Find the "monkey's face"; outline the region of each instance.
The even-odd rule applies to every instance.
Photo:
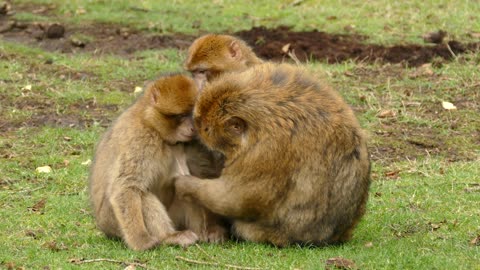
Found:
[[[182,75],[177,75],[157,80],[153,85],[148,88],[150,97],[151,106],[153,107],[155,112],[152,121],[162,135],[163,139],[172,144],[180,142],[186,142],[192,140],[196,133],[193,125],[192,114],[193,109],[196,98],[198,92],[192,79]]]
[[[194,119],[195,126],[202,141],[211,149],[221,152],[227,156],[240,151],[246,140],[248,126],[246,121],[245,121],[239,117],[233,116],[219,117],[214,115],[206,116],[197,115]]]

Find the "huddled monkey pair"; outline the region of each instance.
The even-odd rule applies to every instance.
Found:
[[[354,228],[364,213],[370,184],[370,165],[365,136],[352,110],[334,90],[303,68],[298,66],[265,62],[258,58],[246,43],[234,37],[223,35],[206,35],[194,41],[189,49],[185,67],[193,76],[194,80],[182,75],[166,76],[147,86],[142,96],[114,122],[97,146],[90,176],[90,194],[97,225],[106,235],[122,238],[130,248],[137,250],[149,249],[159,244],[189,245],[197,241],[221,242],[227,237],[227,229],[223,226],[222,219],[227,219],[231,225],[231,232],[238,238],[256,242],[270,243],[281,247],[293,244],[321,245],[344,242],[350,239]]]

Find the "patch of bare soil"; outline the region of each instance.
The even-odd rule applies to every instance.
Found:
[[[0,119],[0,134],[18,129],[24,127],[39,127],[43,126],[66,127],[82,129],[90,127],[96,124],[106,127],[111,121],[112,113],[117,112],[118,108],[116,105],[98,105],[95,101],[90,100],[80,103],[76,103],[66,106],[59,112],[58,107],[51,100],[38,98],[22,98],[14,102],[10,101],[5,97],[0,95],[0,102],[3,104],[13,104],[14,109],[21,111],[29,111],[34,112],[29,117],[11,121],[4,121]],[[87,114],[80,112],[89,112]]]
[[[379,77],[386,78],[403,77],[401,65],[419,66],[439,60],[448,61],[463,53],[480,51],[480,42],[468,43],[452,40],[447,42],[443,38],[446,33],[439,31],[436,38],[429,37],[424,45],[416,44],[407,44],[388,46],[368,43],[368,37],[352,34],[333,34],[316,31],[293,32],[289,27],[280,27],[273,29],[257,27],[249,30],[230,33],[243,39],[250,44],[258,55],[266,60],[283,61],[294,55],[302,62],[314,60],[335,63],[350,60],[366,63],[400,63],[399,68],[359,71],[354,74],[347,74],[353,81],[378,83]],[[12,7],[12,9],[41,14],[52,18],[50,23],[35,23],[16,21],[8,14],[0,15],[0,39],[41,47],[46,50],[67,53],[89,52],[94,55],[101,54],[116,54],[128,57],[141,50],[171,48],[186,49],[196,37],[184,34],[166,35],[152,34],[115,25],[100,24],[75,26],[58,23],[54,16],[55,5],[38,6],[25,4]],[[449,136],[427,126],[413,126],[394,121],[385,121],[384,125],[378,130],[370,132],[379,142],[371,146],[372,157],[375,161],[385,163],[428,155],[444,155],[451,161],[472,159],[471,153],[462,154],[461,149],[452,147],[445,143]],[[91,101],[81,104],[68,105],[59,115],[49,100],[30,98],[20,102],[6,99],[0,95],[0,103],[5,104],[14,104],[16,109],[34,111],[31,117],[14,122],[5,122],[0,119],[0,133],[26,127],[47,125],[82,128],[91,126],[96,122],[106,126],[111,121],[113,113],[118,109],[114,106],[100,106]],[[58,70],[54,68],[48,69],[48,58],[46,64],[32,69],[38,68],[53,75],[82,79],[92,75]],[[470,110],[478,110],[479,105],[473,93],[454,99],[459,108],[464,105]],[[411,104],[418,107],[418,115],[426,119],[438,119],[437,113],[428,111],[432,104]],[[465,125],[466,119],[458,119],[458,123],[453,125]],[[451,135],[455,136],[457,127],[453,126]],[[17,57],[3,54],[0,52],[2,58]],[[479,134],[473,134],[472,138],[480,140]],[[453,121],[447,114],[445,121]],[[356,111],[362,111],[363,107]]]
[[[231,33],[247,41],[258,55],[267,60],[282,61],[289,58],[288,53],[292,53],[302,62],[315,60],[330,63],[336,63],[352,59],[356,61],[369,62],[404,63],[414,67],[430,62],[436,58],[451,60],[456,56],[468,52],[475,52],[480,50],[480,42],[472,43],[464,43],[455,40],[447,41],[443,40],[447,33],[441,30],[424,39],[432,44],[421,45],[417,44],[411,44],[388,46],[367,43],[368,37],[354,34],[333,34],[316,31],[307,31],[295,32],[285,25],[274,29],[270,29],[263,27],[256,27],[248,30]],[[59,51],[64,53],[85,52],[92,52],[96,54],[108,53],[126,55],[130,55],[138,51],[153,49],[171,48],[186,49],[196,37],[184,34],[166,35],[153,34],[118,26],[103,24],[72,26],[57,23],[53,17],[50,23],[30,23],[15,21],[7,15],[0,15],[0,34],[2,39],[37,46],[50,51]],[[56,6],[43,6],[21,5],[12,8],[12,13],[15,9],[48,15]]]

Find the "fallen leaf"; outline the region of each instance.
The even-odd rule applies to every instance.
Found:
[[[396,115],[396,113],[392,110],[383,110],[379,112],[378,117],[381,118],[388,118],[395,117]]]
[[[37,212],[41,210],[45,207],[46,203],[46,198],[43,198],[34,205],[30,207],[28,207],[28,209],[34,212]]]
[[[66,168],[69,164],[70,162],[70,161],[65,159],[64,161],[63,159],[63,163]]]
[[[464,191],[468,193],[475,192],[480,192],[480,184],[476,184],[477,183],[473,184],[468,184],[469,187],[465,188]]]
[[[283,47],[282,45],[282,49],[281,49],[283,53],[288,53],[289,50],[291,45],[292,44],[289,43],[285,44]]]
[[[325,269],[357,269],[356,264],[351,260],[340,257],[333,257],[335,258],[331,258],[327,259],[325,267]]]
[[[53,251],[57,251],[66,250],[68,249],[66,245],[63,243],[57,244],[57,242],[53,241],[49,241],[51,242],[46,242],[43,246]]]
[[[473,38],[477,38],[480,39],[480,32],[471,32],[470,34],[469,32],[469,36]]]
[[[7,268],[5,269],[12,270],[16,269],[16,266],[14,262],[6,262],[5,261],[4,266]]]
[[[62,138],[66,141],[70,141],[73,139],[71,137],[65,136]]]
[[[392,171],[386,172],[384,174],[387,178],[394,179],[400,178],[399,177],[399,172],[397,169],[396,171]]]
[[[414,70],[410,75],[410,77],[414,78],[421,77],[429,77],[434,75],[434,73],[432,69],[432,64],[430,63],[426,63]]]
[[[44,166],[38,167],[36,168],[36,172],[41,173],[49,173],[53,170],[52,169],[51,167],[47,165],[48,166]]]
[[[134,94],[138,94],[138,93],[142,92],[143,88],[138,86],[136,86],[134,90]]]
[[[477,235],[475,238],[470,241],[470,245],[476,246],[480,246],[480,235]]]
[[[442,101],[442,107],[447,110],[456,110],[457,108],[454,104],[450,103],[451,102]]]
[[[364,247],[369,248],[373,247],[373,243],[371,242],[367,242],[364,246]]]
[[[31,90],[32,89],[32,85],[27,85],[23,87],[22,90]]]
[[[88,166],[91,164],[91,160],[89,159],[81,163],[81,165]]]

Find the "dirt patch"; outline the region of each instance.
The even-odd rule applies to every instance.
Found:
[[[257,27],[248,30],[231,33],[247,41],[258,55],[267,60],[282,61],[289,58],[284,50],[288,47],[288,52],[293,52],[300,61],[323,61],[329,63],[335,63],[351,60],[366,62],[403,63],[413,66],[419,66],[437,59],[452,60],[458,55],[469,52],[475,52],[480,50],[480,42],[472,43],[464,43],[457,41],[441,42],[445,32],[439,31],[442,35],[441,39],[430,41],[438,43],[427,45],[411,44],[388,46],[368,43],[368,37],[354,34],[333,34],[316,31],[306,31],[294,32],[289,27],[283,26],[272,29]],[[186,49],[196,37],[184,34],[166,35],[161,35],[143,32],[116,25],[100,24],[73,26],[61,24],[59,28],[55,19],[48,23],[30,23],[14,21],[11,16],[0,16],[0,31],[2,39],[38,46],[46,50],[66,53],[85,52],[92,52],[96,54],[113,53],[127,56],[142,50],[169,48]],[[27,4],[12,7],[12,10],[41,14],[45,16],[51,16],[56,7],[52,5],[42,6]]]
[[[8,98],[0,96],[0,101],[4,104],[11,104],[14,106],[5,109],[11,110],[13,109],[21,111],[32,111],[31,115],[27,117],[21,117],[17,119],[11,119],[8,121],[0,120],[0,134],[16,130],[25,127],[39,127],[43,126],[64,127],[83,129],[88,128],[94,125],[98,125],[106,127],[110,124],[113,114],[117,113],[118,109],[118,105],[99,105],[93,100],[87,100],[81,103],[73,103],[61,109],[62,112],[58,112],[57,106],[49,99],[42,99],[37,97],[33,98],[23,98],[14,102],[8,100]]]
[[[468,52],[474,52],[480,50],[480,42],[474,43],[464,43],[457,41],[451,41],[444,43],[432,45],[421,45],[413,44],[386,46],[365,43],[368,39],[367,37],[358,35],[332,34],[323,32],[313,31],[292,32],[289,27],[280,27],[273,29],[268,29],[264,27],[259,27],[246,31],[234,33],[251,44],[254,44],[254,50],[260,57],[279,61],[288,57],[282,50],[285,45],[290,44],[289,50],[294,52],[298,59],[303,62],[312,60],[325,61],[328,63],[337,63],[352,59],[356,61],[368,62],[401,63],[405,63],[411,66],[418,66],[430,62],[435,58],[439,58],[447,60],[451,60],[457,55]]]

